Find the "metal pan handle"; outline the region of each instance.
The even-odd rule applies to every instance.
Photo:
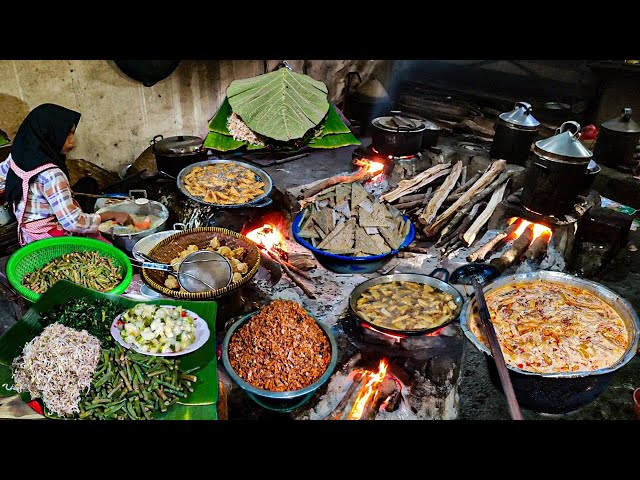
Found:
[[[438,279],[440,279],[445,282],[448,283],[449,279],[449,275],[450,275],[448,270],[444,268],[435,268],[428,276]],[[443,278],[439,278],[439,274],[441,274]]]
[[[155,145],[158,141],[163,139],[164,138],[162,134],[157,134],[159,135],[154,136],[152,140],[150,142],[151,145]]]
[[[184,230],[187,228],[186,224],[178,222],[173,224],[173,229],[176,230]]]

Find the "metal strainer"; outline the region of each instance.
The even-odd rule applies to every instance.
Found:
[[[168,272],[172,276],[176,277],[181,287],[189,292],[194,293],[204,292],[225,287],[230,284],[232,277],[232,268],[230,262],[223,256],[217,252],[206,250],[200,250],[187,255],[181,263],[177,272],[174,269],[172,265],[157,263],[147,255],[137,252],[141,257],[148,261],[142,263],[141,267]]]

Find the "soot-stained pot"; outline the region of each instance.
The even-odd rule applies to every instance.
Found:
[[[594,155],[598,162],[604,165],[614,168],[621,166],[635,166],[640,160],[634,158],[634,154],[639,151],[637,147],[640,140],[640,126],[631,118],[632,108],[624,108],[621,115],[619,117],[603,122],[595,144]]]
[[[534,146],[534,158],[528,166],[525,175],[525,182],[522,195],[522,203],[528,209],[539,214],[556,216],[572,212],[579,195],[584,189],[584,179],[587,172],[587,166],[593,154],[579,141],[580,133],[580,125],[576,122],[570,121],[562,124],[558,130],[556,135],[546,139],[537,141]]]
[[[406,116],[401,115],[399,111],[391,111],[392,115],[375,118],[372,122],[372,146],[378,152],[384,155],[388,155],[397,157],[414,155],[418,153],[422,147],[423,135],[427,127],[422,121]]]
[[[525,102],[517,102],[512,111],[502,113],[499,116],[494,127],[495,133],[490,152],[491,158],[504,159],[508,163],[522,165],[526,162],[530,152],[531,146],[538,132],[540,123],[532,116],[532,108],[530,104]]]
[[[195,136],[189,136],[181,135],[164,138],[163,135],[156,135],[151,142],[153,152],[156,160],[157,169],[170,175],[176,177],[183,168],[194,163],[206,159],[206,150],[202,149],[203,142],[202,138]]]

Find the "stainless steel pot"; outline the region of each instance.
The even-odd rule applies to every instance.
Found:
[[[521,405],[534,411],[553,414],[568,413],[584,406],[597,398],[608,386],[617,370],[624,366],[635,356],[638,345],[640,326],[640,321],[632,306],[618,294],[595,282],[572,276],[564,273],[549,271],[537,271],[529,273],[500,277],[483,288],[485,295],[502,286],[536,281],[540,280],[561,283],[585,289],[594,294],[614,308],[626,324],[630,336],[629,345],[623,356],[613,366],[593,371],[566,372],[556,373],[537,373],[526,371],[507,364],[509,374],[518,400]],[[460,317],[461,327],[468,339],[480,350],[491,358],[491,351],[474,335],[470,327],[471,317],[477,305],[474,298],[464,304]],[[489,365],[495,375],[495,365],[492,358]]]
[[[150,200],[146,198],[146,192],[144,192],[144,197],[133,200],[128,200],[105,206],[99,209],[96,213],[111,212],[123,212],[133,215],[139,215],[143,216],[152,215],[160,218],[162,222],[154,227],[134,233],[130,233],[127,228],[120,226],[114,226],[110,230],[106,231],[101,230],[104,236],[110,240],[115,246],[127,252],[131,252],[136,243],[141,239],[154,233],[166,230],[169,217],[169,211],[162,203]]]
[[[352,314],[375,329],[384,331],[391,334],[416,335],[420,335],[437,330],[456,320],[460,314],[464,301],[462,296],[453,286],[448,283],[449,273],[445,268],[435,268],[429,275],[419,274],[395,274],[380,276],[366,281],[355,287],[349,299],[349,307]],[[403,330],[386,328],[371,322],[357,313],[357,302],[364,291],[373,286],[378,284],[394,282],[395,281],[404,281],[430,285],[432,287],[438,290],[451,295],[456,305],[456,309],[452,318],[446,322],[432,328],[416,330]],[[435,276],[442,273],[443,279],[441,280]]]

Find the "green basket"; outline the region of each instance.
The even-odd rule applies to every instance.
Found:
[[[33,242],[19,249],[9,258],[6,268],[7,279],[15,290],[26,299],[35,303],[41,295],[25,287],[21,283],[22,278],[27,274],[43,266],[50,261],[68,253],[83,251],[96,251],[105,256],[111,258],[120,269],[123,279],[115,288],[105,293],[118,294],[124,293],[132,280],[133,270],[129,258],[117,248],[102,241],[83,237],[56,237]]]

